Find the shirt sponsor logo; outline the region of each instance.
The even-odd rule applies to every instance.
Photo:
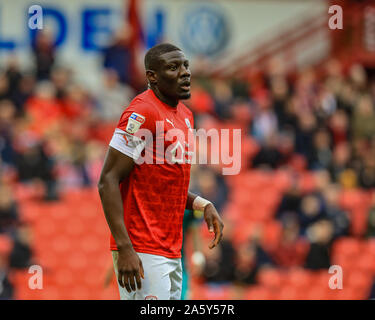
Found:
[[[141,115],[134,112],[130,115],[130,117],[129,118],[141,123],[142,124],[144,123],[145,119],[145,117]]]

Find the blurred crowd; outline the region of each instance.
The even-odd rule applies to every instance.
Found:
[[[271,61],[268,70],[254,71],[239,79],[199,79],[192,94],[190,105],[197,118],[210,116],[230,124],[236,123],[256,144],[255,151],[248,158],[243,171],[256,170],[267,172],[287,171],[292,182],[281,198],[273,216],[282,226],[281,236],[278,242],[272,246],[264,246],[262,239],[262,229],[261,224],[246,241],[233,245],[232,219],[227,219],[223,243],[218,251],[206,251],[206,264],[198,268],[197,276],[204,281],[215,284],[236,283],[241,287],[256,284],[258,271],[263,268],[278,268],[287,270],[291,268],[304,268],[310,270],[327,270],[332,264],[332,246],[339,237],[354,236],[364,239],[375,236],[374,221],[375,194],[373,194],[366,229],[358,234],[353,233],[350,213],[343,208],[339,199],[344,190],[364,190],[372,194],[375,186],[375,80],[374,73],[359,64],[345,66],[333,59],[318,68],[309,68],[286,74],[279,61]],[[221,208],[225,199],[219,192],[228,188],[218,174],[213,185],[208,189],[216,192],[206,192],[208,181],[201,181],[200,189],[207,198],[218,203]],[[312,190],[304,191],[297,177],[301,172],[310,172],[316,182]],[[251,197],[251,191],[242,190]],[[239,223],[247,224],[245,220]]]
[[[350,235],[351,217],[339,204],[338,198],[342,189],[357,188],[372,191],[375,187],[375,78],[361,65],[344,66],[332,59],[319,69],[305,69],[291,74],[284,72],[280,62],[271,63],[269,69],[230,79],[210,79],[198,75],[194,78],[191,99],[187,103],[194,113],[197,127],[210,120],[225,123],[236,123],[243,130],[243,134],[253,139],[257,151],[242,164],[242,171],[257,170],[265,171],[284,170],[291,172],[309,171],[317,173],[318,182],[314,191],[305,194],[296,180],[283,196],[273,216],[282,224],[281,238],[275,247],[265,248],[260,240],[262,233],[261,227],[246,241],[237,246],[232,242],[231,222],[226,219],[225,236],[218,250],[204,251],[205,261],[195,275],[210,283],[235,283],[246,286],[256,283],[259,269],[271,266],[279,268],[303,267],[314,270],[328,268],[331,264],[331,248],[334,241],[340,237]],[[103,77],[100,89],[92,91],[75,81],[74,71],[60,64],[49,33],[39,32],[32,47],[34,69],[21,70],[16,56],[10,57],[0,71],[0,298],[11,299],[13,295],[11,282],[8,277],[9,270],[28,267],[32,262],[32,239],[27,222],[22,220],[18,211],[17,192],[29,192],[42,201],[59,201],[60,193],[65,188],[84,188],[96,185],[109,138],[119,117],[132,98],[143,89],[134,85],[131,75],[131,52],[127,45],[127,34],[123,32],[116,33],[112,42],[103,52]],[[194,166],[192,170],[191,190],[215,203],[218,210],[224,212],[231,192],[228,181],[214,166]],[[369,212],[368,227],[362,237],[375,237],[375,199],[374,206]]]
[[[74,80],[74,71],[60,64],[56,58],[56,52],[50,32],[39,32],[31,48],[34,68],[27,70],[21,69],[16,55],[9,57],[0,70],[0,259],[0,299],[10,299],[15,295],[9,277],[10,270],[29,267],[33,262],[31,233],[28,224],[19,213],[18,198],[30,197],[41,201],[59,201],[61,191],[67,188],[84,188],[96,185],[100,172],[109,137],[124,108],[137,93],[130,83],[130,51],[127,45],[127,34],[123,32],[115,34],[111,43],[103,52],[103,78],[99,89],[92,92]]]

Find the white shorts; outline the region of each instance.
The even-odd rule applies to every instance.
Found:
[[[117,281],[119,287],[120,297],[121,300],[181,300],[182,274],[181,258],[173,259],[156,255],[141,253],[137,253],[142,262],[144,270],[144,279],[141,279],[142,283],[142,288],[139,290],[128,292],[125,288],[121,287]],[[118,251],[112,251],[113,262],[116,275],[116,279],[118,279],[117,261],[118,257]]]

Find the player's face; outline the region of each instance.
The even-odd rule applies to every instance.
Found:
[[[189,67],[189,62],[185,56],[181,51],[173,51],[164,54],[160,56],[160,67],[157,73],[157,85],[159,90],[163,95],[173,99],[181,100],[182,99],[189,99],[191,94],[190,93],[190,77],[191,75]]]

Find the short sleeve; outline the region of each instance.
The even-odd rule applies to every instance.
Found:
[[[112,147],[135,160],[138,159],[148,142],[148,137],[152,137],[155,133],[155,125],[156,117],[155,110],[152,105],[150,105],[144,102],[137,102],[131,104],[122,114],[113,136],[109,144]]]

